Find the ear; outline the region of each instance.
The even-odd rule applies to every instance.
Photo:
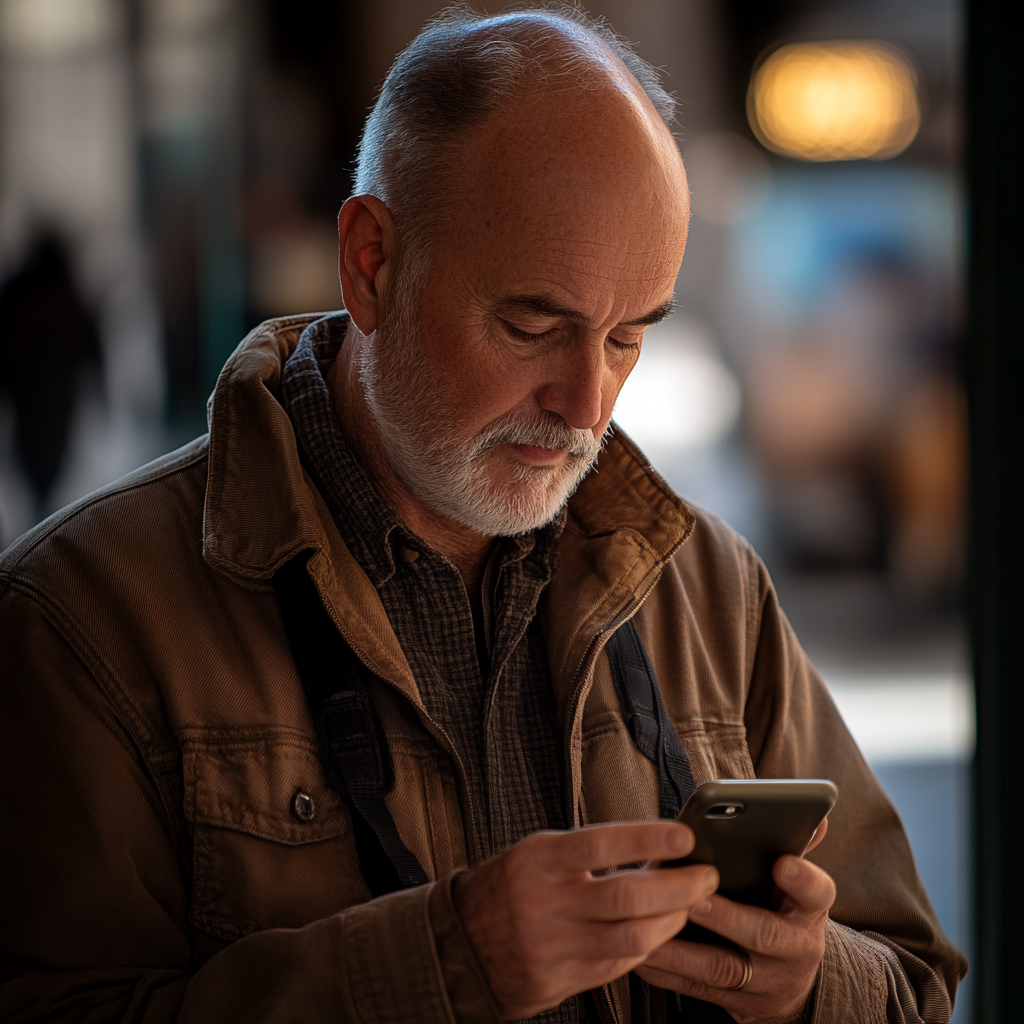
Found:
[[[377,328],[381,313],[381,304],[389,290],[394,258],[394,224],[387,207],[375,195],[351,196],[344,204],[339,214],[339,266],[344,306],[363,335],[369,335]]]

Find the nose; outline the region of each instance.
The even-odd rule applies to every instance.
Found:
[[[537,398],[540,408],[559,415],[571,428],[588,430],[598,427],[603,418],[604,392],[612,386],[602,344],[581,344],[561,353],[553,372],[539,391]]]

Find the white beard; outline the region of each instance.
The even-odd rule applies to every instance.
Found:
[[[362,343],[358,370],[367,403],[392,469],[414,497],[434,512],[487,536],[515,536],[540,528],[555,518],[597,459],[603,442],[590,431],[573,429],[553,413],[531,421],[513,413],[496,420],[473,438],[460,439],[455,413],[461,398],[457,388],[441,380],[424,360],[413,318],[406,314],[415,304],[397,301],[402,311]],[[529,445],[566,451],[568,458],[558,467],[538,467],[521,464],[503,470],[487,455],[500,445]],[[493,482],[489,473],[505,474],[501,483]]]

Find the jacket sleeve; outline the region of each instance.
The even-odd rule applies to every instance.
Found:
[[[198,967],[188,921],[188,839],[182,833],[180,808],[169,806],[174,787],[158,776],[180,774],[180,764],[154,765],[145,755],[146,737],[130,729],[111,708],[73,648],[82,639],[62,637],[34,601],[9,590],[0,599],[0,743],[3,829],[2,918],[3,979],[0,1018],[6,1021],[174,1022],[389,1021],[459,1022],[496,1020],[493,1004],[451,904],[448,879],[367,902],[300,928],[264,930],[232,943]]]
[[[826,931],[826,949],[818,977],[813,1016],[814,1024],[837,1024],[855,1019],[859,1022],[948,1022],[956,989],[967,968],[966,959],[942,932],[916,870],[908,840],[896,812],[853,741],[823,683],[805,655],[780,608],[766,571],[758,560],[755,571],[756,648],[744,716],[749,746],[757,777],[831,778],[837,785],[840,797],[829,819],[829,830],[823,843],[808,856],[834,878],[838,893]]]

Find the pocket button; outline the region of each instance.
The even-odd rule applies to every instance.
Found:
[[[299,790],[295,795],[293,799],[292,809],[296,817],[301,821],[308,822],[313,819],[315,812],[315,806],[312,797],[306,792]]]

